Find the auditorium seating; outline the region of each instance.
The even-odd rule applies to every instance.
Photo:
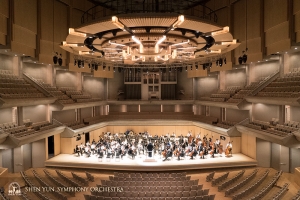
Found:
[[[298,71],[297,72],[289,73],[285,75],[282,77],[277,78],[276,80],[271,83],[260,92],[256,95],[259,97],[274,97],[293,98],[299,98],[300,96],[300,75]]]
[[[0,75],[0,97],[4,99],[12,99],[33,98],[43,98],[46,96],[45,95],[32,86],[24,80],[24,79],[17,76],[13,75],[8,72],[3,73],[3,71],[8,71],[6,70],[1,70]]]
[[[300,189],[295,196],[294,196],[292,200],[299,200],[300,198]]]
[[[219,122],[215,125],[222,128],[228,129],[236,125],[237,123],[238,122],[226,121],[221,121],[223,122]]]
[[[71,122],[68,122],[63,124],[74,130],[85,127],[86,125],[83,123],[79,121],[75,121]]]
[[[73,187],[82,187],[82,186],[73,180],[69,178],[59,170],[55,170],[58,176],[64,180],[66,182]]]
[[[32,170],[32,172],[35,177],[38,181],[41,186],[46,188],[50,188],[50,185],[45,182],[38,174],[35,170]],[[55,196],[57,199],[66,200],[67,200],[67,197],[63,194],[56,190],[52,191],[51,190],[51,195]]]
[[[186,173],[123,173],[115,172],[114,175],[109,177],[110,180],[101,180],[101,185],[97,184],[98,187],[122,187],[124,192],[118,192],[114,193],[104,192],[91,191],[91,195],[85,195],[85,199],[91,199],[108,198],[121,200],[122,199],[161,199],[170,200],[177,199],[181,200],[194,199],[202,199],[213,200],[216,194],[209,194],[209,189],[203,189],[203,185],[198,185],[198,179],[194,180],[190,180],[190,176],[186,176]]]
[[[27,136],[38,133],[40,131],[42,131],[52,129],[57,127],[60,125],[49,123],[48,121],[44,121],[33,123],[28,119],[26,120],[24,120],[24,125],[19,126],[16,124],[11,122],[9,123],[0,124],[0,128],[2,128],[4,132],[11,134],[11,136],[18,138],[23,138],[21,137]]]
[[[292,131],[293,132],[298,130],[299,123],[293,122],[292,125],[288,122],[283,125],[281,124],[276,123],[276,121],[267,122],[258,120],[254,120],[248,124],[243,125],[245,126],[254,129],[259,130],[276,135],[277,136],[284,137],[292,135]],[[289,126],[290,125],[292,126]]]
[[[78,181],[80,183],[85,186],[88,186],[88,180],[84,178],[73,172],[71,172],[72,175],[74,179]]]
[[[236,182],[236,181],[244,175],[245,171],[246,170],[243,170],[241,171],[232,178],[228,180],[227,180],[218,186],[218,191],[222,191],[222,190]]]

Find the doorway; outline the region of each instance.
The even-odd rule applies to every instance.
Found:
[[[49,136],[48,139],[48,159],[52,158],[53,156],[54,158],[54,136],[52,135],[53,136]]]

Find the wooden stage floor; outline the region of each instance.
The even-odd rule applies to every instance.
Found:
[[[204,159],[200,159],[199,156],[191,160],[187,156],[185,160],[183,158],[179,161],[174,158],[170,160],[164,161],[158,156],[154,157],[155,161],[146,162],[144,156],[138,156],[133,160],[126,156],[123,159],[119,160],[112,159],[110,160],[103,158],[103,160],[99,160],[95,154],[90,157],[82,156],[78,157],[77,155],[72,154],[61,154],[54,157],[46,161],[45,162],[45,167],[71,168],[84,169],[93,169],[114,170],[137,171],[165,171],[184,170],[207,169],[220,168],[243,167],[257,166],[257,161],[241,153],[237,153],[232,155],[232,157],[225,157],[224,154],[221,156],[216,154],[214,159],[208,156]]]

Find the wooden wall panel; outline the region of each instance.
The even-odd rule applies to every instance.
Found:
[[[264,0],[264,30],[266,31],[275,26],[284,22],[288,20],[288,1],[276,0]]]
[[[6,45],[6,35],[2,33],[0,33],[0,44],[2,45]]]
[[[40,32],[41,30],[40,36],[41,40],[52,41],[53,41],[53,0],[47,0],[45,1],[41,1],[40,4],[40,11],[41,15],[40,17],[41,23],[41,27]]]
[[[295,32],[300,32],[300,10],[299,13],[298,12],[295,16],[294,26],[295,28]]]
[[[72,16],[71,23],[71,27],[76,28],[80,26],[81,24],[81,18],[84,12],[80,10],[74,9],[72,9]]]
[[[244,41],[246,37],[245,31],[246,29],[246,25],[245,27],[246,22],[245,9],[246,9],[245,2],[246,2],[245,0],[241,0],[234,4],[233,5],[233,26],[233,34],[234,38],[237,38],[239,42]]]
[[[55,156],[61,153],[61,141],[60,134],[56,134],[55,136],[54,134],[54,156]]]
[[[286,22],[279,24],[269,29],[265,32],[266,35],[265,44],[267,47],[271,45],[280,41],[285,40],[289,38],[289,23],[287,20]]]
[[[297,32],[296,35],[296,41],[297,43],[300,42],[300,32]]]
[[[206,77],[207,75],[207,69],[205,70],[204,71],[202,65],[199,64],[198,66],[198,70],[197,71],[194,62],[193,64],[192,69],[191,71],[191,67],[187,67],[187,72],[188,72],[187,74],[188,78],[197,77]],[[182,69],[185,70],[185,68]]]
[[[20,1],[14,1],[14,23],[35,33],[37,33],[37,0],[24,0]]]
[[[68,28],[69,30],[68,23],[68,7],[64,4],[60,2],[55,1],[55,8],[54,27],[54,41],[60,44],[61,42],[65,40],[68,34]]]
[[[6,17],[7,19],[9,16],[9,0],[0,0],[0,6],[1,4],[0,9],[0,14]]]
[[[11,41],[11,46],[12,52],[19,54],[24,54],[28,56],[35,57],[35,49],[32,48],[20,43],[13,41]]]
[[[14,24],[13,25],[13,41],[23,44],[26,46],[31,47],[29,48],[35,49],[36,47],[36,33],[33,32],[21,26]]]
[[[300,12],[300,1],[298,0],[293,0],[293,13],[296,14],[298,12]]]
[[[211,69],[210,68],[210,72],[220,71],[224,71],[231,70],[233,65],[233,64],[232,62],[228,62],[227,60],[226,64],[223,64],[222,67],[216,65],[216,63],[214,62]]]
[[[261,9],[261,0],[248,0],[247,5],[247,40],[256,38],[261,37],[261,13],[260,15]]]
[[[0,12],[0,33],[5,34],[6,36],[7,32],[7,18],[4,14],[3,16]]]
[[[287,40],[283,40],[279,42],[273,44],[267,47],[267,51],[266,54],[269,55],[273,53],[284,51],[288,51],[291,47],[291,40],[289,39],[285,39]]]
[[[72,0],[72,4],[73,8],[83,11],[85,11],[93,7],[94,5],[94,4],[88,1],[84,1]]]
[[[230,8],[227,7],[223,8],[217,11],[216,13],[218,17],[218,19],[217,24],[224,27],[224,26],[228,26],[230,25],[229,18],[229,9]]]

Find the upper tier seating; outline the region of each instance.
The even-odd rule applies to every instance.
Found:
[[[262,97],[275,97],[294,98],[299,98],[300,96],[300,72],[296,71],[298,72],[292,72],[283,76],[283,77],[278,78],[257,94],[257,96]]]
[[[238,122],[226,121],[222,121],[224,122],[220,122],[215,125],[222,128],[229,129],[231,127],[235,126],[237,123]]]
[[[64,124],[74,130],[85,127],[86,125],[83,123],[79,121],[75,121],[71,122],[65,123]]]
[[[292,135],[292,132],[297,131],[299,128],[299,121],[297,124],[296,122],[291,124],[287,123],[286,123],[283,125],[279,124],[277,119],[273,118],[271,122],[267,122],[258,120],[254,120],[248,124],[245,124],[245,126],[250,128],[259,130],[276,135],[277,136],[284,137]]]
[[[43,98],[46,96],[28,83],[22,78],[19,77],[11,74],[8,70],[0,70],[0,97],[6,99],[12,99],[33,98]]]
[[[170,120],[174,119],[183,120],[188,120],[197,121],[209,124],[215,124],[218,122],[218,118],[216,117],[199,115],[195,115],[191,112],[139,112],[141,113],[133,112],[110,112],[109,115],[104,115],[92,117],[84,118],[83,122],[86,124],[90,125],[98,123],[105,121],[114,120],[127,120],[132,119],[130,120],[151,119],[157,119]]]
[[[200,100],[206,101],[223,102],[227,101],[229,99],[238,92],[241,88],[242,87],[236,86],[230,86],[232,87],[227,87],[227,89],[225,90],[220,90],[216,93],[215,94],[211,94],[211,96],[209,97],[201,97]]]

